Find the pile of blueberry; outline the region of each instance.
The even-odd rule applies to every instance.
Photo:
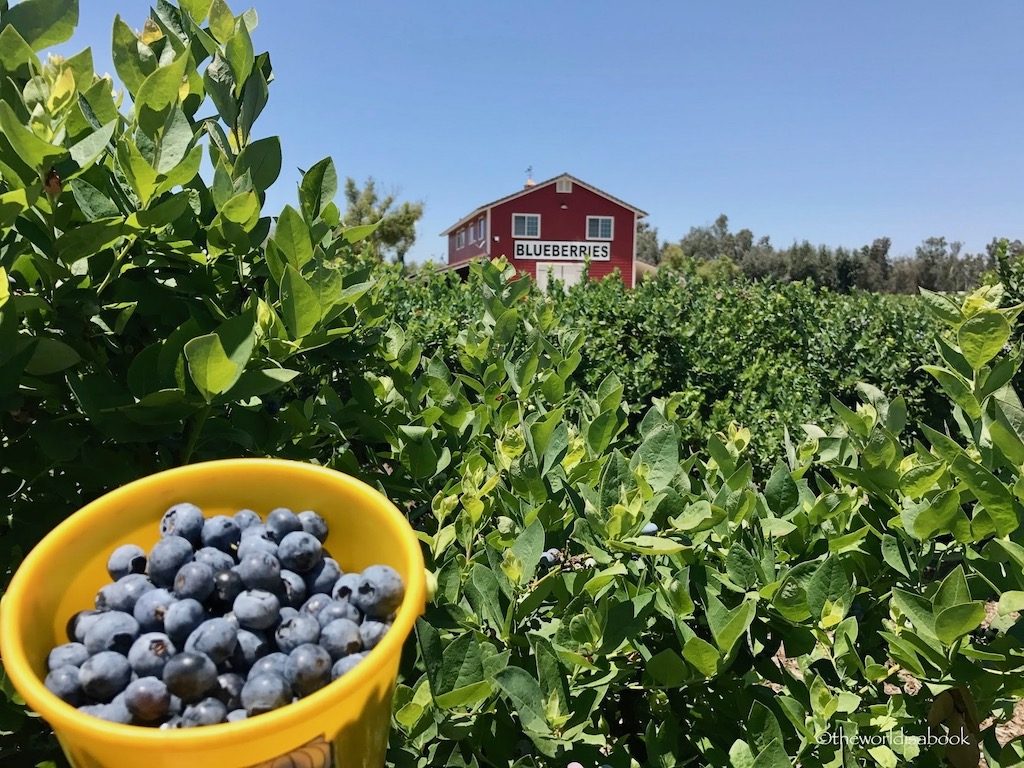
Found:
[[[311,510],[296,514],[285,507],[272,510],[264,523],[252,509],[206,518],[196,505],[184,503],[171,507],[161,519],[161,538],[148,554],[135,544],[118,547],[110,556],[107,567],[113,582],[99,589],[94,609],[77,612],[66,625],[69,642],[51,649],[45,687],[82,712],[117,723],[179,728],[236,721],[276,709],[315,691],[354,668],[388,631],[405,592],[399,573],[387,565],[373,565],[360,572],[345,573],[322,549],[329,530],[323,518]]]

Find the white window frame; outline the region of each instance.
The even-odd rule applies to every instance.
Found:
[[[571,179],[564,178],[562,179],[558,179],[556,183],[556,192],[564,194],[572,192],[573,185]]]
[[[477,223],[477,234],[476,239],[482,242],[485,240],[485,219],[481,218]]]
[[[596,241],[610,241],[614,240],[614,227],[615,221],[613,216],[605,216],[595,215],[586,217],[586,239]],[[591,236],[591,220],[598,220],[596,221],[607,220],[610,222],[610,233],[608,237],[595,236]],[[600,224],[598,224],[598,232],[600,232]]]
[[[541,215],[533,213],[512,213],[512,234],[513,238],[522,239],[540,239],[541,235]],[[535,235],[525,234],[516,234],[516,217],[524,217],[528,222],[524,226],[524,233],[529,231],[528,220],[532,218],[536,219],[537,225],[537,232]]]
[[[460,229],[456,234],[456,249],[460,249],[464,248],[465,244],[466,237],[466,233],[465,229]]]

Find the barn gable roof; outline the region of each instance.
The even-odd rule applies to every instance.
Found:
[[[508,195],[478,207],[445,230],[439,235],[444,236],[459,228],[489,209],[512,200],[529,194],[539,189],[553,184],[562,179],[567,179],[594,193],[636,213],[640,218],[647,217],[647,213],[624,201],[567,173],[563,173],[544,181],[540,182]]]

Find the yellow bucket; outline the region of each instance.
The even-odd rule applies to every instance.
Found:
[[[416,535],[402,513],[380,493],[352,477],[322,467],[276,459],[234,459],[184,466],[135,481],[90,503],[57,527],[30,552],[13,578],[0,606],[0,654],[9,677],[30,707],[50,723],[74,768],[378,768],[384,764],[393,695],[403,644],[425,606],[425,567]],[[109,580],[105,565],[112,548],[131,542],[148,549],[159,539],[159,519],[168,507],[183,500],[195,503],[209,516],[250,508],[265,516],[274,507],[317,510],[331,527],[325,546],[346,572],[377,563],[392,565],[405,580],[406,594],[392,628],[361,664],[328,686],[281,709],[239,722],[174,731],[110,723],[79,712],[43,687],[48,651],[66,640],[65,625],[72,613],[91,607],[96,591]]]

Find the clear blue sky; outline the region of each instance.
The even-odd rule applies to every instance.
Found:
[[[271,54],[277,78],[256,134],[282,136],[285,172],[268,196],[268,213],[295,199],[296,169],[331,154],[342,176],[376,177],[385,189],[426,204],[412,259],[443,258],[444,242],[437,234],[473,207],[519,189],[529,164],[539,180],[567,171],[648,211],[662,239],[673,239],[725,212],[735,228],[747,227],[783,246],[797,239],[856,247],[884,234],[892,238],[895,253],[909,253],[924,236],[943,235],[977,251],[994,235],[1024,237],[1024,67],[1020,43],[1024,10],[1021,0],[879,2],[607,2],[328,2],[324,0],[250,0],[261,16],[254,43]],[[99,71],[110,70],[110,28],[116,11],[138,29],[150,4],[143,0],[83,0],[82,21],[72,49],[92,45]]]

